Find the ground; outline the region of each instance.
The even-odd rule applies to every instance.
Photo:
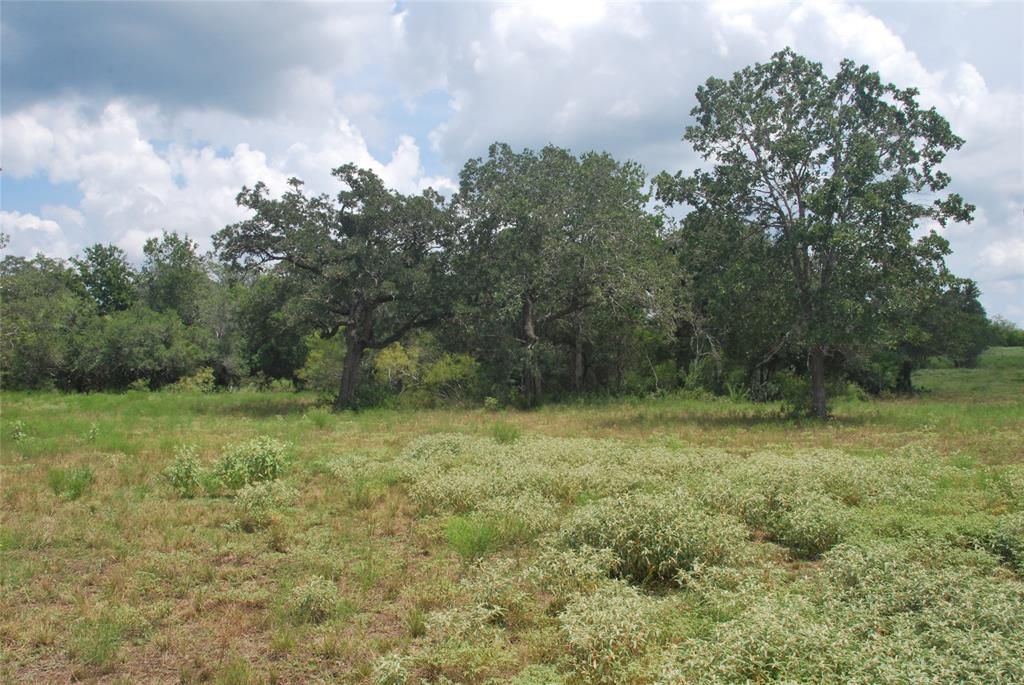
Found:
[[[260,682],[495,683],[815,681],[906,682],[1024,680],[1024,492],[1024,349],[996,348],[986,353],[977,369],[924,369],[913,378],[921,393],[914,398],[838,399],[829,422],[785,419],[776,405],[674,397],[554,405],[528,412],[483,409],[377,410],[332,415],[312,395],[256,392],[103,394],[3,393],[0,464],[0,679],[13,682]]]

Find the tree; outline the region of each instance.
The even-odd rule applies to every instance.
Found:
[[[136,274],[129,263],[123,250],[113,245],[104,245],[97,243],[85,249],[81,257],[70,259],[78,272],[78,276],[89,295],[95,301],[98,313],[102,315],[127,309],[137,300]]]
[[[0,386],[6,389],[22,388],[26,389],[51,387],[60,383],[63,370],[73,355],[69,353],[68,341],[73,332],[96,317],[93,307],[76,292],[75,275],[63,261],[50,259],[40,255],[30,260],[9,255],[0,262],[0,298],[3,314],[0,330]]]
[[[639,164],[618,162],[609,155],[590,152],[577,157],[567,150],[549,145],[539,152],[527,150],[517,153],[505,144],[493,144],[487,158],[467,161],[460,177],[460,190],[454,202],[467,224],[467,248],[463,253],[473,266],[460,270],[469,288],[475,327],[494,337],[487,347],[504,352],[515,348],[506,341],[510,334],[521,354],[521,390],[528,404],[534,405],[541,400],[540,342],[562,340],[572,347],[571,375],[575,389],[582,389],[586,312],[602,306],[625,317],[648,318],[662,305],[661,294],[666,291],[664,252],[659,251],[658,219],[646,212],[646,176]]]
[[[79,391],[113,389],[124,390],[137,381],[144,381],[153,390],[197,372],[204,360],[203,331],[198,327],[185,325],[173,311],[158,313],[139,303],[131,308],[102,317],[95,317],[68,337],[70,352],[63,383]]]
[[[715,226],[748,226],[765,237],[771,266],[788,300],[790,338],[807,356],[813,412],[821,418],[827,415],[825,373],[827,356],[849,347],[876,342],[884,330],[882,314],[889,283],[913,243],[911,230],[920,219],[969,221],[973,210],[958,194],[941,195],[951,180],[939,167],[948,151],[963,144],[935,109],[921,110],[916,101],[917,90],[884,83],[876,73],[845,59],[834,77],[827,76],[820,64],[809,61],[787,48],[765,63],[739,70],[729,81],[711,78],[696,91],[695,124],[686,129],[685,138],[714,167],[710,172],[698,170],[691,177],[660,175],[658,196],[668,203],[683,202],[725,221],[709,222]]]
[[[186,235],[165,231],[160,238],[149,238],[143,248],[145,257],[140,276],[143,297],[147,306],[157,312],[175,311],[184,324],[191,325],[199,319],[202,290],[209,285],[209,275],[206,263],[198,250],[198,245]]]
[[[213,239],[221,257],[232,263],[253,269],[272,264],[275,272],[293,283],[294,300],[290,303],[311,326],[328,337],[344,330],[345,355],[335,409],[352,407],[365,350],[384,348],[414,330],[442,318],[450,302],[445,293],[450,277],[447,263],[451,246],[451,222],[442,197],[431,189],[418,196],[407,196],[388,189],[373,172],[347,164],[331,172],[346,187],[335,196],[306,196],[298,179],[290,180],[290,189],[278,199],[271,198],[265,185],[243,188],[236,201],[254,212],[252,218],[226,227]]]

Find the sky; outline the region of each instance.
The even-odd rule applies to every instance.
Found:
[[[187,233],[208,249],[213,232],[246,216],[234,203],[240,187],[262,181],[280,191],[289,177],[300,177],[314,193],[337,191],[329,170],[349,161],[372,169],[403,193],[430,187],[451,193],[465,160],[483,155],[494,140],[532,149],[551,143],[581,152],[594,149],[642,163],[649,173],[696,169],[702,162],[682,139],[697,87],[711,76],[724,77],[787,46],[835,71],[843,57],[866,64],[899,87],[917,87],[921,104],[938,109],[967,144],[946,159],[953,189],[977,206],[974,222],[942,229],[955,252],[948,261],[955,273],[978,281],[986,310],[1024,325],[1024,2],[803,2],[641,3],[564,2],[476,3],[21,2],[3,0],[0,14],[0,230],[10,235],[7,254],[70,257],[94,242],[116,243],[137,261],[146,240],[164,229]]]

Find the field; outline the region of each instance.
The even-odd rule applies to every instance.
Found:
[[[1024,670],[1024,349],[999,348],[988,351],[977,369],[921,370],[914,379],[922,394],[912,399],[838,400],[827,423],[784,418],[777,406],[676,397],[552,406],[529,412],[476,409],[367,411],[333,416],[310,395],[277,393],[3,394],[0,469],[0,678],[9,682],[440,683],[940,682],[1022,682]]]

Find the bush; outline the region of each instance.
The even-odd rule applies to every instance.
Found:
[[[214,371],[211,367],[202,367],[192,375],[186,376],[167,386],[166,390],[170,392],[197,392],[208,393],[213,392],[216,388],[216,381]]]
[[[567,647],[574,670],[587,682],[600,683],[622,682],[618,674],[630,660],[643,652],[656,635],[651,623],[651,602],[631,587],[620,582],[605,582],[593,594],[580,596],[570,602],[559,616],[562,635]]]
[[[595,549],[584,546],[577,549],[564,550],[550,547],[545,547],[527,573],[527,577],[544,593],[552,596],[551,607],[557,609],[561,608],[578,595],[592,593],[607,580],[607,575],[619,564],[615,554],[609,549]]]
[[[786,493],[753,493],[744,498],[743,519],[753,528],[767,534],[768,538],[788,548],[799,557],[814,558],[836,545],[841,540],[848,515],[846,509],[830,497],[812,490],[797,490]]]
[[[196,447],[182,445],[175,449],[175,461],[162,472],[165,479],[172,488],[183,498],[193,498],[200,489],[201,481],[201,471],[195,455]]]
[[[266,436],[261,436],[247,442],[228,445],[221,459],[214,469],[215,482],[221,487],[231,490],[236,490],[246,485],[279,478],[288,464],[287,453],[288,447],[285,443]]]
[[[685,494],[677,492],[657,495],[638,493],[603,500],[574,512],[562,527],[559,535],[562,546],[574,549],[585,547],[612,550],[617,559],[615,573],[636,583],[661,582],[671,581],[682,570],[691,568],[695,563],[718,564],[728,561],[743,544],[746,537],[746,530],[731,516],[707,513],[688,502]]]
[[[338,613],[342,605],[340,595],[335,584],[322,576],[313,576],[309,581],[294,588],[290,597],[288,608],[293,618],[302,623],[321,623]]]
[[[60,498],[67,501],[76,500],[82,496],[87,488],[95,481],[95,474],[88,466],[68,469],[51,469],[48,473],[48,483],[52,492]]]
[[[405,665],[406,660],[399,655],[395,654],[389,654],[377,658],[373,665],[372,672],[372,682],[376,685],[405,685],[409,679],[409,675]]]
[[[256,529],[265,527],[271,523],[275,515],[285,506],[292,502],[295,496],[295,492],[279,481],[265,481],[244,486],[236,493],[234,504],[239,514],[239,523],[243,529],[251,531]]]

